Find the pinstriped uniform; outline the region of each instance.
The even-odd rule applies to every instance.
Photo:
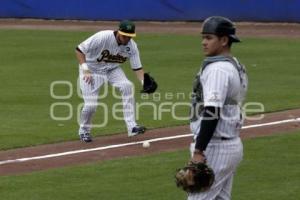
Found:
[[[204,153],[207,159],[207,163],[212,167],[216,175],[214,184],[209,191],[201,193],[190,193],[188,196],[188,200],[230,200],[233,177],[237,167],[243,156],[243,146],[239,137],[239,133],[243,123],[243,117],[241,109],[241,104],[245,96],[248,83],[246,74],[240,74],[233,64],[227,61],[218,61],[207,65],[205,69],[198,74],[203,90],[203,100],[204,106],[220,107],[221,109],[220,117],[215,131]],[[195,139],[200,131],[202,118],[200,117],[198,120],[191,122],[190,127]],[[191,154],[195,148],[195,143],[192,143],[190,147]],[[240,66],[236,58],[233,60]],[[221,138],[230,138],[226,140],[222,140]],[[240,79],[242,75],[244,78]]]
[[[83,73],[82,69],[79,69],[80,86],[84,101],[84,105],[81,112],[79,134],[86,133],[90,133],[91,127],[91,119],[96,110],[99,91],[101,87],[105,82],[109,83],[120,91],[122,96],[124,119],[126,123],[128,131],[129,133],[136,124],[135,118],[134,93],[133,85],[127,78],[120,66],[120,64],[125,62],[129,57],[130,64],[132,69],[135,70],[141,69],[142,65],[140,60],[139,51],[135,42],[131,39],[127,45],[118,45],[113,30],[107,30],[105,31],[101,31],[93,35],[81,43],[78,47],[85,55],[87,64],[92,74],[93,79],[92,84],[86,83],[83,79]]]

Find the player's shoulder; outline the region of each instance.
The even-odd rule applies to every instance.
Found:
[[[131,39],[128,44],[129,45],[136,48],[137,47],[137,43],[133,40],[135,39]]]
[[[127,49],[130,49],[130,51],[134,52],[138,51],[138,48],[136,42],[132,39],[131,39],[126,46]]]
[[[232,63],[228,61],[216,61],[218,62],[214,62],[207,65],[205,70],[203,71],[212,72],[218,72],[218,71],[222,72],[227,73],[231,72],[234,67]]]

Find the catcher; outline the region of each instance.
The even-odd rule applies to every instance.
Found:
[[[202,26],[202,41],[203,53],[206,57],[203,62],[201,70],[196,76],[193,87],[191,118],[190,126],[191,130],[194,135],[194,141],[190,147],[193,163],[198,163],[198,167],[190,166],[186,168],[193,169],[181,174],[192,174],[193,178],[186,177],[187,186],[182,187],[188,192],[188,200],[230,200],[233,180],[236,169],[243,157],[243,146],[239,135],[243,122],[243,115],[241,106],[247,91],[248,80],[245,68],[231,53],[231,47],[233,43],[241,42],[235,34],[235,26],[230,20],[224,17],[214,16],[205,20]],[[200,168],[204,169],[196,173],[190,173]],[[212,169],[214,173],[214,182],[212,178]],[[211,171],[207,165],[211,167]],[[179,173],[176,177],[180,177]],[[179,185],[183,182],[182,180]]]

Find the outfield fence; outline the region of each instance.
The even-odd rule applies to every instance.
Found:
[[[109,0],[107,1],[95,0],[9,0],[2,0],[0,8],[0,18],[28,18],[76,20],[116,20],[127,19],[143,21],[149,20],[156,21],[201,21],[209,16],[216,15],[226,16],[235,21],[249,21],[272,22],[300,22],[300,0],[211,0],[212,1],[202,0],[128,0],[124,1],[120,0]]]

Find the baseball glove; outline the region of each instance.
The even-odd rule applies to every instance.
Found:
[[[177,170],[175,177],[177,187],[178,187],[189,193],[198,192],[203,192],[209,189],[212,185],[214,181],[215,177],[213,170],[205,163],[194,163],[190,162],[188,165],[182,168]]]
[[[144,73],[144,77],[143,90],[142,88],[141,93],[149,93],[147,94],[153,93],[155,92],[158,86],[156,82],[153,77],[151,77],[148,73]]]

